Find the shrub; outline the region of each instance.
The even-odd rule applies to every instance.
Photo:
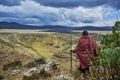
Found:
[[[120,32],[118,31],[118,27],[120,27],[120,22],[117,21],[113,27],[113,32],[112,34],[108,34],[103,36],[101,41],[102,45],[100,52],[100,54],[96,61],[95,61],[94,65],[99,66],[98,71],[96,72],[100,72],[98,74],[99,77],[102,77],[106,80],[118,80],[120,79],[119,75],[120,77]],[[98,73],[93,72],[96,74]]]
[[[39,57],[41,58],[36,59],[33,61],[32,61],[25,65],[26,67],[30,68],[41,65],[41,64],[45,64],[46,62],[45,58],[43,57]]]
[[[35,67],[36,65],[34,61],[30,62],[26,65],[25,66],[29,68]]]
[[[60,48],[60,45],[56,45],[55,48]]]
[[[37,59],[35,59],[35,63],[39,65],[40,64],[45,64],[46,62],[45,57],[41,57]]]
[[[21,67],[22,67],[22,62],[20,61],[16,61],[3,65],[3,70],[6,71],[9,69],[17,69]]]

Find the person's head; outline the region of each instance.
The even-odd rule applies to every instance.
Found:
[[[87,32],[86,30],[82,32],[83,37],[84,35],[88,35],[88,30]]]

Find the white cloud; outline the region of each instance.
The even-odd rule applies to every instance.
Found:
[[[12,13],[20,17],[18,19],[22,17],[23,18],[25,19],[22,21],[30,22],[28,23],[29,25],[31,21],[31,24],[49,25],[61,25],[72,26],[76,26],[93,25],[104,25],[98,21],[100,21],[104,20],[103,19],[103,9],[105,9],[104,6],[102,6],[91,8],[75,7],[77,8],[57,8],[53,7],[45,6],[33,1],[34,0],[24,0],[26,1],[21,1],[20,5],[8,7],[9,6],[0,5],[0,12],[4,12],[10,14],[8,13]]]

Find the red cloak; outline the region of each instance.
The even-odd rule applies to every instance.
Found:
[[[77,55],[77,59],[78,58],[80,63],[80,67],[78,67],[82,69],[80,70],[83,70],[90,66],[90,60],[86,52],[87,50],[91,52],[89,53],[94,53],[96,55],[98,54],[94,52],[97,51],[97,45],[94,39],[90,36],[84,35],[86,36],[82,36],[79,40],[79,41],[75,50]]]

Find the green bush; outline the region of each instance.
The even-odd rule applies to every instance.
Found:
[[[41,57],[39,58],[34,60],[36,64],[39,64],[37,65],[41,64],[45,64],[46,62],[45,57]]]
[[[60,48],[61,46],[60,45],[56,45],[55,48]]]
[[[36,59],[33,61],[32,61],[25,65],[26,67],[30,68],[41,65],[41,64],[45,64],[46,62],[45,58],[43,57],[39,57],[41,58]]]
[[[102,45],[99,56],[95,62],[94,65],[102,67],[98,69],[99,74],[98,72],[99,77],[102,77],[106,80],[118,80],[120,79],[119,75],[120,77],[120,32],[118,31],[117,30],[119,26],[120,28],[120,21],[118,26],[118,20],[113,27],[113,32],[112,34],[108,34],[103,36],[101,41]]]
[[[3,70],[6,71],[10,69],[17,69],[21,67],[22,67],[22,62],[20,61],[16,61],[3,65]]]
[[[31,62],[30,62],[26,65],[25,66],[29,68],[35,67],[36,65],[37,64],[33,61]]]

